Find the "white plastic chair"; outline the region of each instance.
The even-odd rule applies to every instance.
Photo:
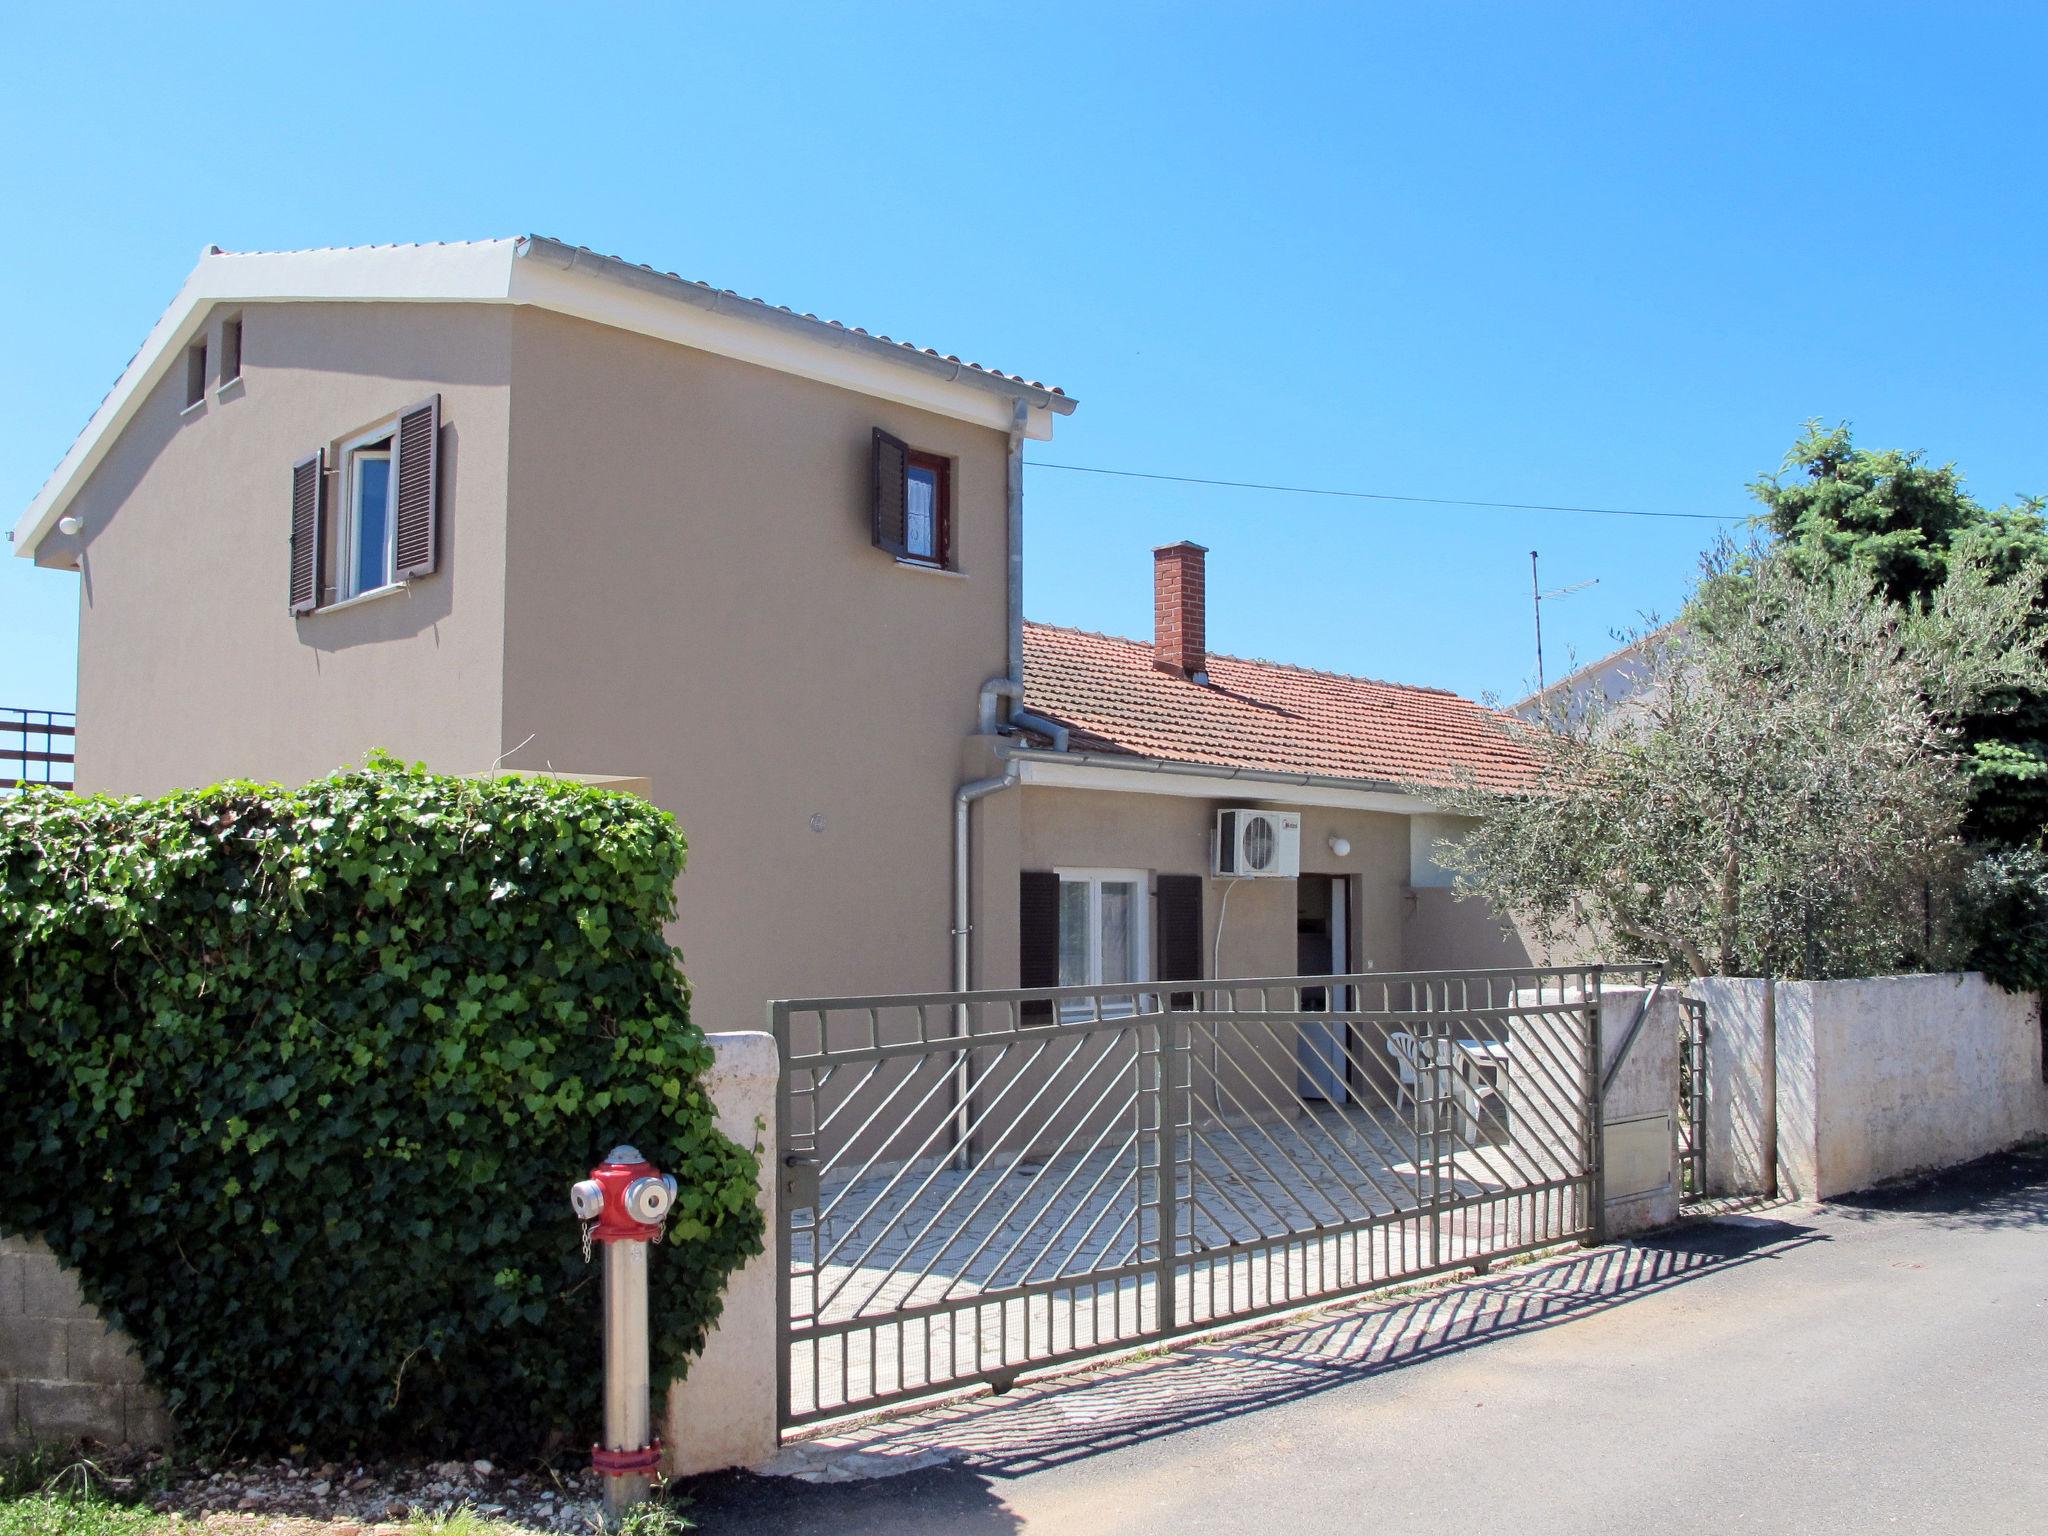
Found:
[[[1397,1082],[1396,1111],[1400,1109],[1403,1096],[1412,1107],[1419,1107],[1420,1074],[1425,1063],[1422,1042],[1416,1037],[1406,1032],[1393,1032],[1387,1039],[1386,1048],[1394,1061]]]

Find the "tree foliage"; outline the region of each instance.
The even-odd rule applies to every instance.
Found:
[[[1858,449],[1848,426],[1825,428],[1810,422],[1777,474],[1759,479],[1750,487],[1787,557],[1809,575],[1866,568],[1888,600],[1901,605],[1925,601],[1944,584],[1954,560],[1965,559],[1985,570],[1994,582],[2021,582],[2032,594],[2035,628],[2048,630],[2048,590],[2040,574],[2048,568],[2048,523],[2040,497],[1989,508],[1970,496],[1954,464],[1931,466],[1921,453]],[[2037,844],[2048,831],[2048,689],[1990,689],[1959,720],[1971,775],[1970,835],[1998,843]]]
[[[1441,850],[1463,889],[1523,918],[1542,942],[1561,942],[1590,930],[1617,948],[1673,957],[1695,973],[1855,975],[1937,960],[1947,941],[1940,899],[1962,863],[1961,827],[1971,793],[1959,725],[1986,697],[2048,685],[2025,581],[2006,580],[1975,552],[1950,550],[1941,581],[1913,603],[1888,601],[1874,565],[1804,564],[1789,551],[1723,546],[1708,558],[1682,627],[1639,636],[1638,690],[1617,706],[1591,695],[1552,695],[1551,715],[1525,734],[1539,766],[1529,793],[1508,796],[1468,787],[1438,797],[1448,811],[1479,818],[1469,836]]]
[[[1994,848],[1975,861],[1965,873],[1959,889],[1957,926],[1967,946],[1966,963],[2009,991],[2048,992],[2048,854],[2034,846]]]
[[[632,1141],[680,1180],[680,1194],[652,1271],[656,1376],[679,1374],[716,1314],[725,1275],[761,1245],[754,1155],[717,1133],[700,1081],[711,1060],[665,931],[685,850],[672,818],[641,800],[551,781],[450,779],[382,760],[296,789],[236,782],[149,800],[34,793],[0,807],[0,1228],[40,1235],[78,1273],[86,1298],[131,1335],[185,1436],[205,1447],[520,1453],[598,1422],[600,1270],[584,1266],[565,1191],[615,1141]]]

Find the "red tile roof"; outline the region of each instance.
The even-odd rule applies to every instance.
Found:
[[[1454,784],[1467,777],[1485,787],[1507,789],[1529,783],[1535,760],[1516,739],[1509,717],[1447,691],[1394,684],[1262,661],[1209,655],[1206,687],[1156,668],[1152,644],[1027,622],[1024,629],[1026,707],[1069,726],[1071,750],[1423,786]]]

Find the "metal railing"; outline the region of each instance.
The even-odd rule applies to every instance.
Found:
[[[33,785],[68,790],[74,787],[76,716],[74,712],[0,706],[0,792],[17,792]]]
[[[769,1007],[784,1063],[780,1114],[783,1422],[804,1424],[1356,1291],[1596,1235],[1599,1227],[1600,993],[1617,979],[1649,986],[1659,967],[1584,967],[1195,981],[786,1001]]]

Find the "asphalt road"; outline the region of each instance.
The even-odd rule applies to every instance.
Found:
[[[1037,1533],[1259,1532],[1262,1536],[1508,1530],[1519,1536],[1674,1533],[2048,1532],[2048,1152],[1989,1160],[1909,1190],[1714,1221],[1395,1302],[1357,1307],[1126,1366],[872,1427],[786,1458],[829,1483],[734,1473],[690,1485],[691,1515],[710,1536]]]

